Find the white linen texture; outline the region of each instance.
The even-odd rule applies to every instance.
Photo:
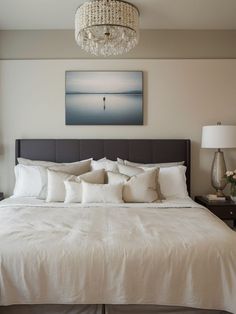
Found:
[[[103,184],[105,183],[105,170],[103,169],[99,169],[101,170],[97,170],[89,172],[77,177],[70,178],[65,181],[64,181],[66,193],[65,198],[65,203],[81,203],[82,201],[82,180],[88,182],[88,183]]]
[[[0,305],[23,304],[161,304],[207,309],[225,310],[236,314],[236,233],[228,228],[225,224],[206,209],[188,199],[179,200],[163,201],[163,203],[135,204],[79,204],[47,203],[38,199],[22,201],[16,198],[0,202],[0,249],[1,269],[0,284],[1,290]]]
[[[123,185],[124,184],[93,184],[82,181],[82,203],[123,203],[122,195]]]

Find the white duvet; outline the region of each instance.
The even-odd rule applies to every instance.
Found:
[[[225,310],[236,313],[236,234],[206,209],[198,205],[189,199],[166,201],[160,204],[82,205],[47,204],[35,199],[11,199],[0,202],[0,305],[21,304],[100,304],[152,304],[186,306],[198,308]]]

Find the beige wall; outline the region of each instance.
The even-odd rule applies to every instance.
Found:
[[[217,31],[173,30],[142,30],[140,36],[140,42],[138,46],[129,53],[122,56],[124,58],[142,58],[146,59],[155,58],[165,59],[200,58],[236,58],[236,30]],[[53,59],[90,58],[90,55],[83,52],[76,44],[74,38],[74,32],[71,30],[32,31],[29,30],[25,31],[0,31],[0,59]]]
[[[201,126],[208,124],[214,124],[219,120],[227,124],[236,124],[236,60],[124,60],[108,60],[14,60],[0,61],[0,141],[1,145],[0,154],[0,189],[10,195],[13,185],[14,144],[15,138],[190,138],[192,142],[192,186],[193,194],[210,192],[210,168],[213,155],[213,151],[199,149],[201,134]],[[64,90],[65,70],[77,70],[144,70],[144,86],[145,126],[65,126],[65,111]],[[236,150],[226,151],[226,158],[229,168],[236,167]]]

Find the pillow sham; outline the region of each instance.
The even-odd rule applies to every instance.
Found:
[[[62,163],[47,161],[37,160],[33,160],[20,157],[17,158],[18,163],[27,166],[37,166],[50,167],[54,166],[71,165],[75,165],[79,163],[84,162],[90,161],[90,163],[92,159],[90,159],[79,161],[68,163]]]
[[[96,184],[88,183],[84,181],[82,181],[82,203],[123,203],[122,195],[123,185],[121,184]]]
[[[63,172],[77,176],[90,171],[91,164],[91,160],[82,160],[84,161],[73,162],[75,163],[61,164],[55,165],[50,167],[49,169],[51,170]]]
[[[180,165],[184,165],[184,161],[178,162],[161,163],[152,163],[148,164],[142,163],[137,163],[126,160],[123,160],[119,158],[117,158],[117,162],[120,164],[126,165],[128,166],[145,167],[151,167],[149,168],[156,167],[160,167],[158,168],[165,167],[171,167]]]
[[[157,182],[157,191],[160,200],[164,200],[166,198],[184,198],[188,196],[185,172],[186,174],[186,167],[182,165],[177,166],[161,167],[160,168],[159,174]],[[124,174],[129,175],[130,173],[130,176],[136,172],[137,174],[141,171],[146,171],[155,168],[142,167],[138,167],[122,165],[118,164],[119,171]]]
[[[92,159],[91,165],[91,169],[94,170],[105,169],[107,171],[111,171],[115,172],[118,171],[117,164],[117,162],[115,161],[110,160],[105,157],[97,161],[93,160]]]
[[[14,168],[15,174],[15,185],[13,193],[14,198],[15,197],[38,197],[45,183],[47,174],[46,173],[45,168],[40,166],[26,166],[19,164]]]
[[[137,175],[145,171],[145,170],[139,167],[123,165],[124,164],[118,164],[118,169],[121,174],[131,177],[135,175]]]
[[[139,173],[130,177],[126,175],[117,173],[107,172],[108,179],[108,183],[111,184],[117,183],[124,184],[123,191],[123,201],[131,203],[148,203],[153,202],[159,200],[156,188],[159,169],[155,167],[155,169],[144,171],[143,170]]]
[[[107,174],[107,178],[108,184],[123,184],[130,179],[130,176],[125,175],[120,173],[114,172],[112,172],[108,171]]]
[[[91,164],[91,160],[82,160],[84,161],[73,162],[75,163],[62,164],[58,164],[53,166],[47,167],[45,167],[45,172],[46,170],[47,169],[62,172],[73,175],[78,176],[82,174],[90,171]],[[45,199],[47,198],[48,188],[48,175],[46,175],[46,180],[39,194],[39,198],[41,199]]]
[[[100,184],[104,184],[105,180],[105,171],[106,170],[102,169],[101,170],[97,170],[86,173],[78,177],[64,181],[66,194],[65,197],[65,203],[81,203],[82,201],[82,180],[87,182],[90,183]]]
[[[70,174],[53,170],[48,169],[47,172],[48,178],[47,193],[46,202],[64,202],[65,198],[65,190],[64,181],[68,180],[69,178],[71,179],[75,179],[76,177]]]
[[[157,167],[147,168],[143,167],[139,167],[129,166],[121,164],[118,164],[118,166],[119,172],[130,177],[134,176],[151,169],[155,170],[156,169],[160,169]],[[159,171],[157,171],[156,174],[157,174],[156,181],[156,189],[158,196],[158,200],[164,200],[165,198],[161,191],[160,185],[158,177],[159,175]]]
[[[186,182],[186,167],[181,165],[180,166],[172,167],[166,167],[160,168],[159,178],[160,188],[161,186],[161,191],[165,198],[184,198],[188,197],[188,194]]]
[[[39,166],[48,167],[58,165],[58,163],[49,161],[33,160],[20,157],[17,158],[18,164],[19,164],[27,166]]]

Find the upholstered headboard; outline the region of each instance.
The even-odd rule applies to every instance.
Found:
[[[127,140],[123,139],[119,140],[114,139],[16,139],[16,164],[18,156],[35,160],[45,160],[57,162],[71,162],[90,158],[99,159],[105,157],[115,161],[117,157],[122,159],[126,159],[131,161],[143,163],[154,163],[165,162],[184,161],[187,168],[186,174],[188,190],[190,194],[190,182],[191,158],[190,154],[191,144],[190,140],[180,139],[176,140],[168,139],[149,139]]]

